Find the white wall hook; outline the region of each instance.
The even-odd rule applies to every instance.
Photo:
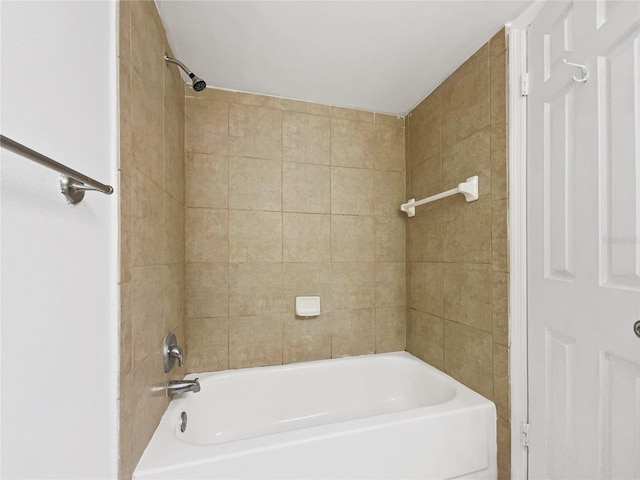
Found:
[[[570,66],[576,67],[581,69],[582,77],[583,78],[579,78],[575,76],[571,77],[574,81],[582,83],[586,82],[589,78],[589,70],[587,66],[585,65],[569,62],[565,59],[562,59],[564,63]]]

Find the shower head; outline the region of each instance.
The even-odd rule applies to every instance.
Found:
[[[189,75],[192,80],[192,84],[193,88],[196,92],[199,92],[206,88],[206,82],[202,79],[195,75],[194,73],[189,74]]]
[[[181,62],[179,60],[172,58],[165,54],[164,59],[166,62],[175,64],[179,66],[190,78],[192,80],[192,84],[194,91],[199,92],[206,88],[206,83],[204,80],[197,76]]]

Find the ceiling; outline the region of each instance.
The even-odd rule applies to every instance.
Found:
[[[156,0],[174,54],[214,87],[278,96],[346,107],[403,115],[407,113],[505,24],[514,19],[530,5],[533,1],[363,1],[357,2],[305,1],[200,1]]]

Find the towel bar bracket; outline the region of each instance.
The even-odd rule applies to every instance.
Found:
[[[83,183],[71,178],[66,176],[62,176],[60,180],[60,188],[61,192],[65,197],[69,204],[76,204],[82,201],[85,195],[85,190],[89,190],[91,188],[81,188],[86,186]]]

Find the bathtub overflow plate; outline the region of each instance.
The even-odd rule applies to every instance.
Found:
[[[187,427],[187,413],[183,411],[180,416],[180,431],[184,433]]]

